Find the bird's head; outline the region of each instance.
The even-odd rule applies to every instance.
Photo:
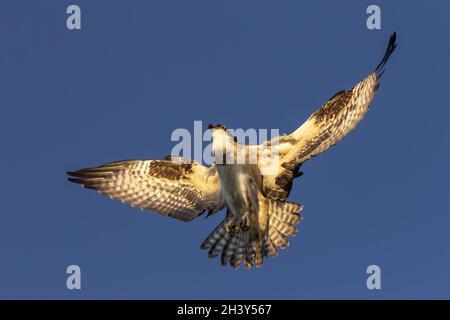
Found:
[[[212,145],[212,155],[216,163],[224,163],[224,157],[230,156],[234,156],[234,151],[236,140],[234,136],[228,131],[224,125],[220,124],[215,125],[209,124],[208,128],[211,132],[211,136],[213,144]]]
[[[222,143],[233,143],[237,142],[237,140],[235,136],[222,124],[212,125],[214,124],[210,124],[209,123],[208,128],[211,132],[211,136],[213,141],[216,140],[217,142],[222,141],[224,142]]]
[[[223,124],[219,124],[213,125],[215,124],[209,124],[208,127],[208,129],[213,130],[221,130],[225,131],[227,130],[225,126]]]

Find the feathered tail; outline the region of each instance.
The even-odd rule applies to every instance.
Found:
[[[247,268],[262,266],[264,257],[271,256],[276,256],[278,253],[278,248],[286,248],[288,245],[287,237],[296,235],[296,226],[302,219],[300,212],[304,206],[295,203],[283,202],[262,198],[260,205],[258,215],[251,215],[249,229],[240,229],[236,234],[228,231],[234,228],[232,217],[228,213],[226,218],[219,225],[204,241],[201,246],[202,249],[209,249],[209,257],[213,258],[217,256],[221,253],[221,261],[224,266],[229,262],[233,268],[239,267],[241,263]]]

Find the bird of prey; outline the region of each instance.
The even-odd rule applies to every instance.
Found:
[[[258,145],[240,144],[224,125],[210,125],[212,140],[212,154],[214,162],[209,168],[197,162],[169,156],[162,160],[131,160],[114,162],[91,168],[68,172],[68,180],[143,210],[149,210],[184,221],[190,221],[208,211],[208,216],[226,208],[226,217],[202,243],[201,249],[209,249],[209,257],[214,258],[220,254],[222,264],[230,264],[234,269],[242,264],[245,268],[261,267],[264,257],[278,255],[278,249],[288,246],[288,237],[296,234],[296,226],[301,220],[302,205],[287,201],[294,179],[302,174],[299,170],[304,162],[328,149],[346,136],[362,119],[366,113],[377,89],[387,61],[396,47],[396,32],[390,38],[385,55],[375,69],[351,89],[340,91],[315,112],[297,129],[289,135],[283,135]],[[249,160],[248,154],[256,151],[256,161],[237,161],[237,155],[244,153],[244,160]],[[264,154],[275,155],[270,157],[260,156]]]

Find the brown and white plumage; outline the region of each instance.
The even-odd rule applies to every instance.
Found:
[[[213,214],[226,206],[227,210],[225,218],[203,242],[200,248],[209,250],[209,258],[220,256],[222,264],[229,264],[235,268],[242,264],[247,268],[261,266],[265,257],[278,255],[278,250],[288,247],[288,237],[297,234],[296,226],[301,220],[302,205],[286,201],[292,187],[293,180],[301,175],[300,166],[309,159],[323,152],[344,138],[362,119],[367,112],[376,90],[386,62],[396,46],[396,33],[391,36],[385,55],[375,70],[352,88],[337,93],[291,134],[275,138],[257,146],[241,145],[222,125],[210,126],[213,141],[212,151],[217,163],[208,168],[194,161],[185,161],[179,158],[167,158],[163,160],[134,160],[114,162],[97,167],[68,172],[69,181],[77,183],[135,207],[160,213],[184,221],[190,221],[206,211]],[[244,151],[245,156],[239,159],[250,159],[250,152],[258,154],[256,163],[237,163],[239,151]]]
[[[109,163],[98,167],[83,169],[73,172],[68,172],[69,181],[81,184],[86,188],[95,190],[112,198],[139,208],[154,211],[184,221],[190,221],[205,211],[215,212],[223,208],[224,204],[220,189],[219,178],[215,166],[208,168],[194,161],[190,163],[176,162],[169,160],[132,160]]]
[[[370,104],[379,85],[380,78],[384,71],[384,67],[389,57],[396,47],[396,32],[391,37],[385,54],[382,60],[374,70],[352,88],[338,92],[320,108],[316,111],[295,131],[288,135],[277,137],[253,148],[264,149],[270,148],[272,152],[277,152],[275,168],[272,174],[265,175],[264,184],[269,198],[281,200],[285,200],[289,194],[293,179],[298,176],[300,166],[309,159],[325,151],[348,135],[363,118],[369,109]],[[272,164],[260,162],[261,171]]]

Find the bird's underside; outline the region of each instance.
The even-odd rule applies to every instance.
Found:
[[[367,112],[376,90],[386,62],[396,46],[396,33],[391,36],[385,55],[376,68],[352,88],[339,92],[314,113],[296,130],[290,134],[278,137],[256,146],[250,146],[237,143],[232,135],[221,125],[211,126],[213,147],[217,157],[218,146],[235,156],[237,149],[259,154],[256,163],[217,162],[208,168],[197,162],[179,158],[167,157],[163,160],[130,160],[114,162],[97,167],[68,172],[68,180],[143,210],[150,210],[183,221],[190,221],[206,212],[211,215],[227,207],[226,217],[212,233],[203,241],[201,248],[209,250],[209,255],[212,259],[220,254],[222,263],[237,267],[242,264],[248,268],[262,265],[264,257],[277,255],[279,249],[288,246],[288,237],[296,235],[296,226],[302,219],[300,213],[302,205],[286,201],[292,188],[293,179],[301,175],[300,168],[305,161],[323,152],[344,138],[362,119]]]

